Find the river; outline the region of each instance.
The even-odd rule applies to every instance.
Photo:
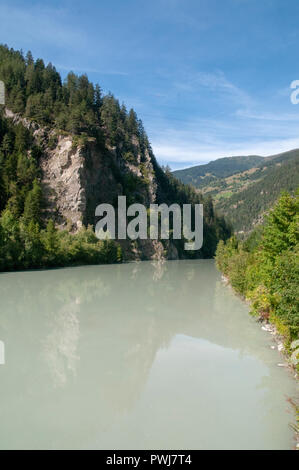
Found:
[[[248,313],[248,307],[229,288],[224,286],[212,260],[147,262],[0,274],[0,338],[3,351],[0,369],[0,449],[290,449],[294,446],[293,433],[288,423],[295,422],[294,412],[287,399],[296,395],[296,386],[289,370],[276,365],[284,361],[278,351],[271,349],[274,340]]]

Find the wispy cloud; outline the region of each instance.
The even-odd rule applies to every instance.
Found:
[[[287,122],[294,122],[294,121],[298,122],[299,120],[299,109],[296,115],[294,112],[293,114],[287,113],[289,114],[283,113],[277,113],[259,112],[261,113],[256,112],[252,112],[249,110],[237,110],[236,112],[236,116],[237,116],[250,119],[266,121]]]
[[[163,142],[153,142],[153,149],[159,161],[163,164],[169,163],[172,168],[182,168],[198,164],[202,164],[219,158],[233,156],[252,155],[269,156],[296,148],[299,148],[299,138],[295,139],[286,139],[256,142],[252,144],[238,142],[229,144],[225,142],[219,143],[214,147],[185,142],[178,142],[173,145],[168,145]]]
[[[201,71],[193,74],[185,72],[185,77],[170,86],[168,92],[168,102],[172,104],[175,100],[174,90],[179,90],[181,94],[181,101],[185,104],[189,100],[198,101],[198,112],[190,104],[192,111],[189,116],[172,118],[166,115],[164,119],[160,115],[155,119],[149,115],[148,121],[153,148],[159,161],[164,164],[168,162],[176,167],[185,167],[187,161],[189,165],[202,163],[222,157],[236,155],[257,155],[266,156],[299,147],[298,127],[299,117],[299,112],[277,112],[267,109],[267,104],[250,95],[247,91],[236,85],[226,77],[222,71],[212,72]],[[201,111],[201,103],[206,104],[209,99],[211,104],[211,110],[205,117]]]
[[[199,118],[193,121],[185,122],[183,126],[175,123],[170,127],[160,126],[161,130],[155,132],[153,127],[151,132],[153,149],[159,161],[165,165],[168,161],[172,167],[186,167],[186,161],[189,166],[202,163],[226,156],[255,155],[267,156],[299,147],[298,126],[298,117],[292,115],[292,119],[288,120],[288,116],[283,116],[283,120],[275,119],[273,115],[266,116],[241,113],[234,118],[220,120]]]
[[[81,73],[95,73],[99,75],[111,75],[128,76],[129,74],[128,72],[112,70],[104,70],[86,67],[82,66],[83,67],[74,66],[70,66],[58,64],[56,64],[56,68],[65,71],[71,71]]]
[[[29,46],[38,42],[42,39],[43,44],[47,44],[73,48],[78,47],[82,48],[87,47],[87,38],[85,33],[77,27],[75,28],[68,24],[68,10],[61,8],[45,6],[41,4],[35,5],[30,4],[25,8],[3,3],[0,6],[1,28],[1,41],[14,43],[20,41],[25,45]]]
[[[88,1],[83,4],[66,0],[51,2],[47,0],[43,2],[19,0],[2,0],[0,6],[1,27],[0,42],[15,48],[32,49],[33,54],[53,63],[62,73],[68,71],[90,74],[91,79],[99,82],[104,91],[110,90],[129,107],[133,106],[143,121],[158,159],[163,163],[172,162],[180,165],[203,162],[227,155],[254,154],[268,155],[298,146],[298,131],[299,111],[290,104],[288,83],[297,78],[292,49],[284,49],[282,38],[267,20],[271,2],[247,1],[249,18],[237,9],[234,17],[220,1],[217,9],[206,2],[190,1],[187,6],[179,0],[155,0],[148,2],[115,0],[116,3]],[[285,38],[292,33],[294,42],[297,37],[296,22],[279,25]],[[284,67],[277,68],[278,53],[284,51]],[[256,8],[263,15],[256,29]]]
[[[188,74],[179,82],[175,82],[175,86],[178,90],[195,93],[200,91],[200,89],[205,89],[205,91],[221,99],[228,99],[232,104],[247,107],[255,106],[255,100],[245,91],[227,79],[223,71],[220,70],[215,72],[199,72],[192,74]]]

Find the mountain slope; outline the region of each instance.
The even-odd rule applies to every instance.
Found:
[[[203,165],[203,171],[204,175],[196,187],[206,196],[208,195],[214,198],[216,209],[227,218],[232,224],[234,230],[242,232],[247,232],[253,229],[255,225],[261,222],[264,214],[275,202],[283,190],[294,192],[299,185],[299,150],[295,149],[290,151],[266,157],[238,157],[225,159],[227,162],[227,171],[226,176],[218,177],[205,173],[207,165]],[[241,166],[239,160],[244,158],[244,165],[249,165],[250,161],[257,163],[244,171],[233,171]],[[218,165],[223,168],[223,158],[213,162],[217,172],[220,173]],[[174,172],[179,178],[180,172]]]
[[[85,75],[80,76],[70,73],[63,84],[60,76],[51,64],[45,65],[41,59],[34,60],[29,52],[25,58],[21,52],[0,45],[0,78],[6,85],[6,106],[0,108],[0,269],[11,269],[49,265],[95,262],[97,246],[94,234],[85,231],[84,227],[95,224],[95,207],[101,203],[111,203],[117,211],[117,197],[123,195],[127,197],[127,204],[142,203],[147,207],[152,203],[205,204],[204,243],[201,251],[189,255],[209,258],[214,254],[218,240],[227,237],[230,231],[224,220],[215,214],[211,200],[204,198],[192,188],[181,183],[172,174],[163,171],[157,163],[144,128],[133,109],[129,111],[111,94],[103,95],[99,86],[94,86]],[[119,240],[126,258],[149,259],[166,255],[172,258],[188,255],[182,248],[184,241],[138,240],[134,242]],[[104,255],[99,259],[116,260],[114,247],[111,259],[109,246],[104,245]]]
[[[224,178],[233,175],[233,174],[245,171],[257,166],[263,161],[263,157],[257,156],[237,156],[233,157],[225,157],[212,161],[207,164],[195,166],[190,168],[174,171],[173,174],[185,184],[191,184],[199,189],[218,178]]]
[[[264,175],[258,180],[249,185],[247,188],[237,191],[227,198],[219,198],[216,204],[217,209],[230,220],[235,230],[247,232],[252,230],[258,223],[262,222],[265,214],[274,204],[279,197],[282,191],[288,191],[293,194],[299,186],[299,155],[293,159],[287,160],[264,168]]]

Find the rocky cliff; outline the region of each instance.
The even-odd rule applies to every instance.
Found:
[[[26,266],[37,265],[31,262],[33,255],[28,253],[26,237],[44,237],[44,232],[49,224],[47,236],[51,238],[54,224],[47,219],[52,219],[58,228],[66,228],[74,234],[73,242],[77,240],[81,248],[73,248],[70,257],[73,263],[82,247],[82,241],[76,239],[77,233],[85,232],[80,227],[95,224],[95,207],[101,203],[110,203],[117,207],[117,196],[124,195],[127,199],[127,205],[137,202],[149,207],[150,203],[204,204],[204,241],[202,249],[194,253],[185,253],[183,240],[165,241],[155,241],[121,242],[127,257],[144,258],[161,257],[166,253],[171,258],[190,256],[209,258],[214,255],[218,240],[229,236],[230,230],[223,218],[219,218],[214,211],[212,201],[205,199],[189,186],[182,184],[168,171],[161,168],[155,158],[143,124],[133,109],[129,110],[110,93],[104,94],[98,84],[93,84],[85,74],[79,76],[71,72],[63,79],[51,63],[46,65],[42,59],[34,59],[30,51],[26,55],[0,44],[0,78],[5,84],[5,113],[0,107],[0,219],[5,213],[4,230],[13,225],[12,220],[18,220],[18,230],[22,233],[21,252],[14,245],[11,267],[18,265],[20,255],[27,259]],[[40,239],[36,246],[46,250],[47,266],[53,257],[48,252],[52,245]],[[15,245],[15,238],[8,230],[8,237]],[[5,254],[5,266],[10,263]],[[87,253],[89,241],[85,241]],[[8,252],[5,244],[3,253]],[[65,232],[59,232],[63,239]]]
[[[153,163],[153,157],[147,149],[142,156],[138,141],[135,137],[132,143],[136,149],[136,158],[129,162],[124,159],[122,153],[111,147],[101,148],[93,138],[77,139],[76,136],[41,126],[6,108],[5,117],[11,119],[16,125],[21,124],[32,132],[35,142],[42,150],[41,156],[39,161],[44,204],[43,213],[44,219],[52,218],[57,226],[62,229],[67,228],[74,232],[78,231],[83,225],[95,225],[95,209],[98,204],[105,203],[116,205],[118,195],[127,195],[129,200],[133,198],[147,206],[157,200],[157,183]],[[174,245],[168,242],[164,247],[160,241],[152,240],[140,240],[133,242],[120,240],[126,259],[159,259],[166,256],[172,259],[177,259],[178,254]],[[128,184],[130,186],[128,195]]]

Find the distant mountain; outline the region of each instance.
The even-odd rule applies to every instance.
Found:
[[[245,156],[225,157],[212,161],[207,164],[195,166],[190,168],[174,171],[173,174],[185,184],[191,184],[196,187],[199,188],[216,179],[217,178],[224,178],[231,175],[248,170],[260,164],[265,159],[262,157],[252,155],[254,156]]]
[[[272,206],[283,190],[294,192],[299,185],[299,148],[290,151],[266,157],[253,156],[221,158],[208,164],[174,172],[175,176],[185,182],[188,178],[193,177],[193,182],[188,180],[205,195],[209,195],[214,198],[217,210],[231,222],[235,231],[242,232],[248,232],[257,224],[262,222],[264,214]],[[243,164],[247,168],[240,170]]]

